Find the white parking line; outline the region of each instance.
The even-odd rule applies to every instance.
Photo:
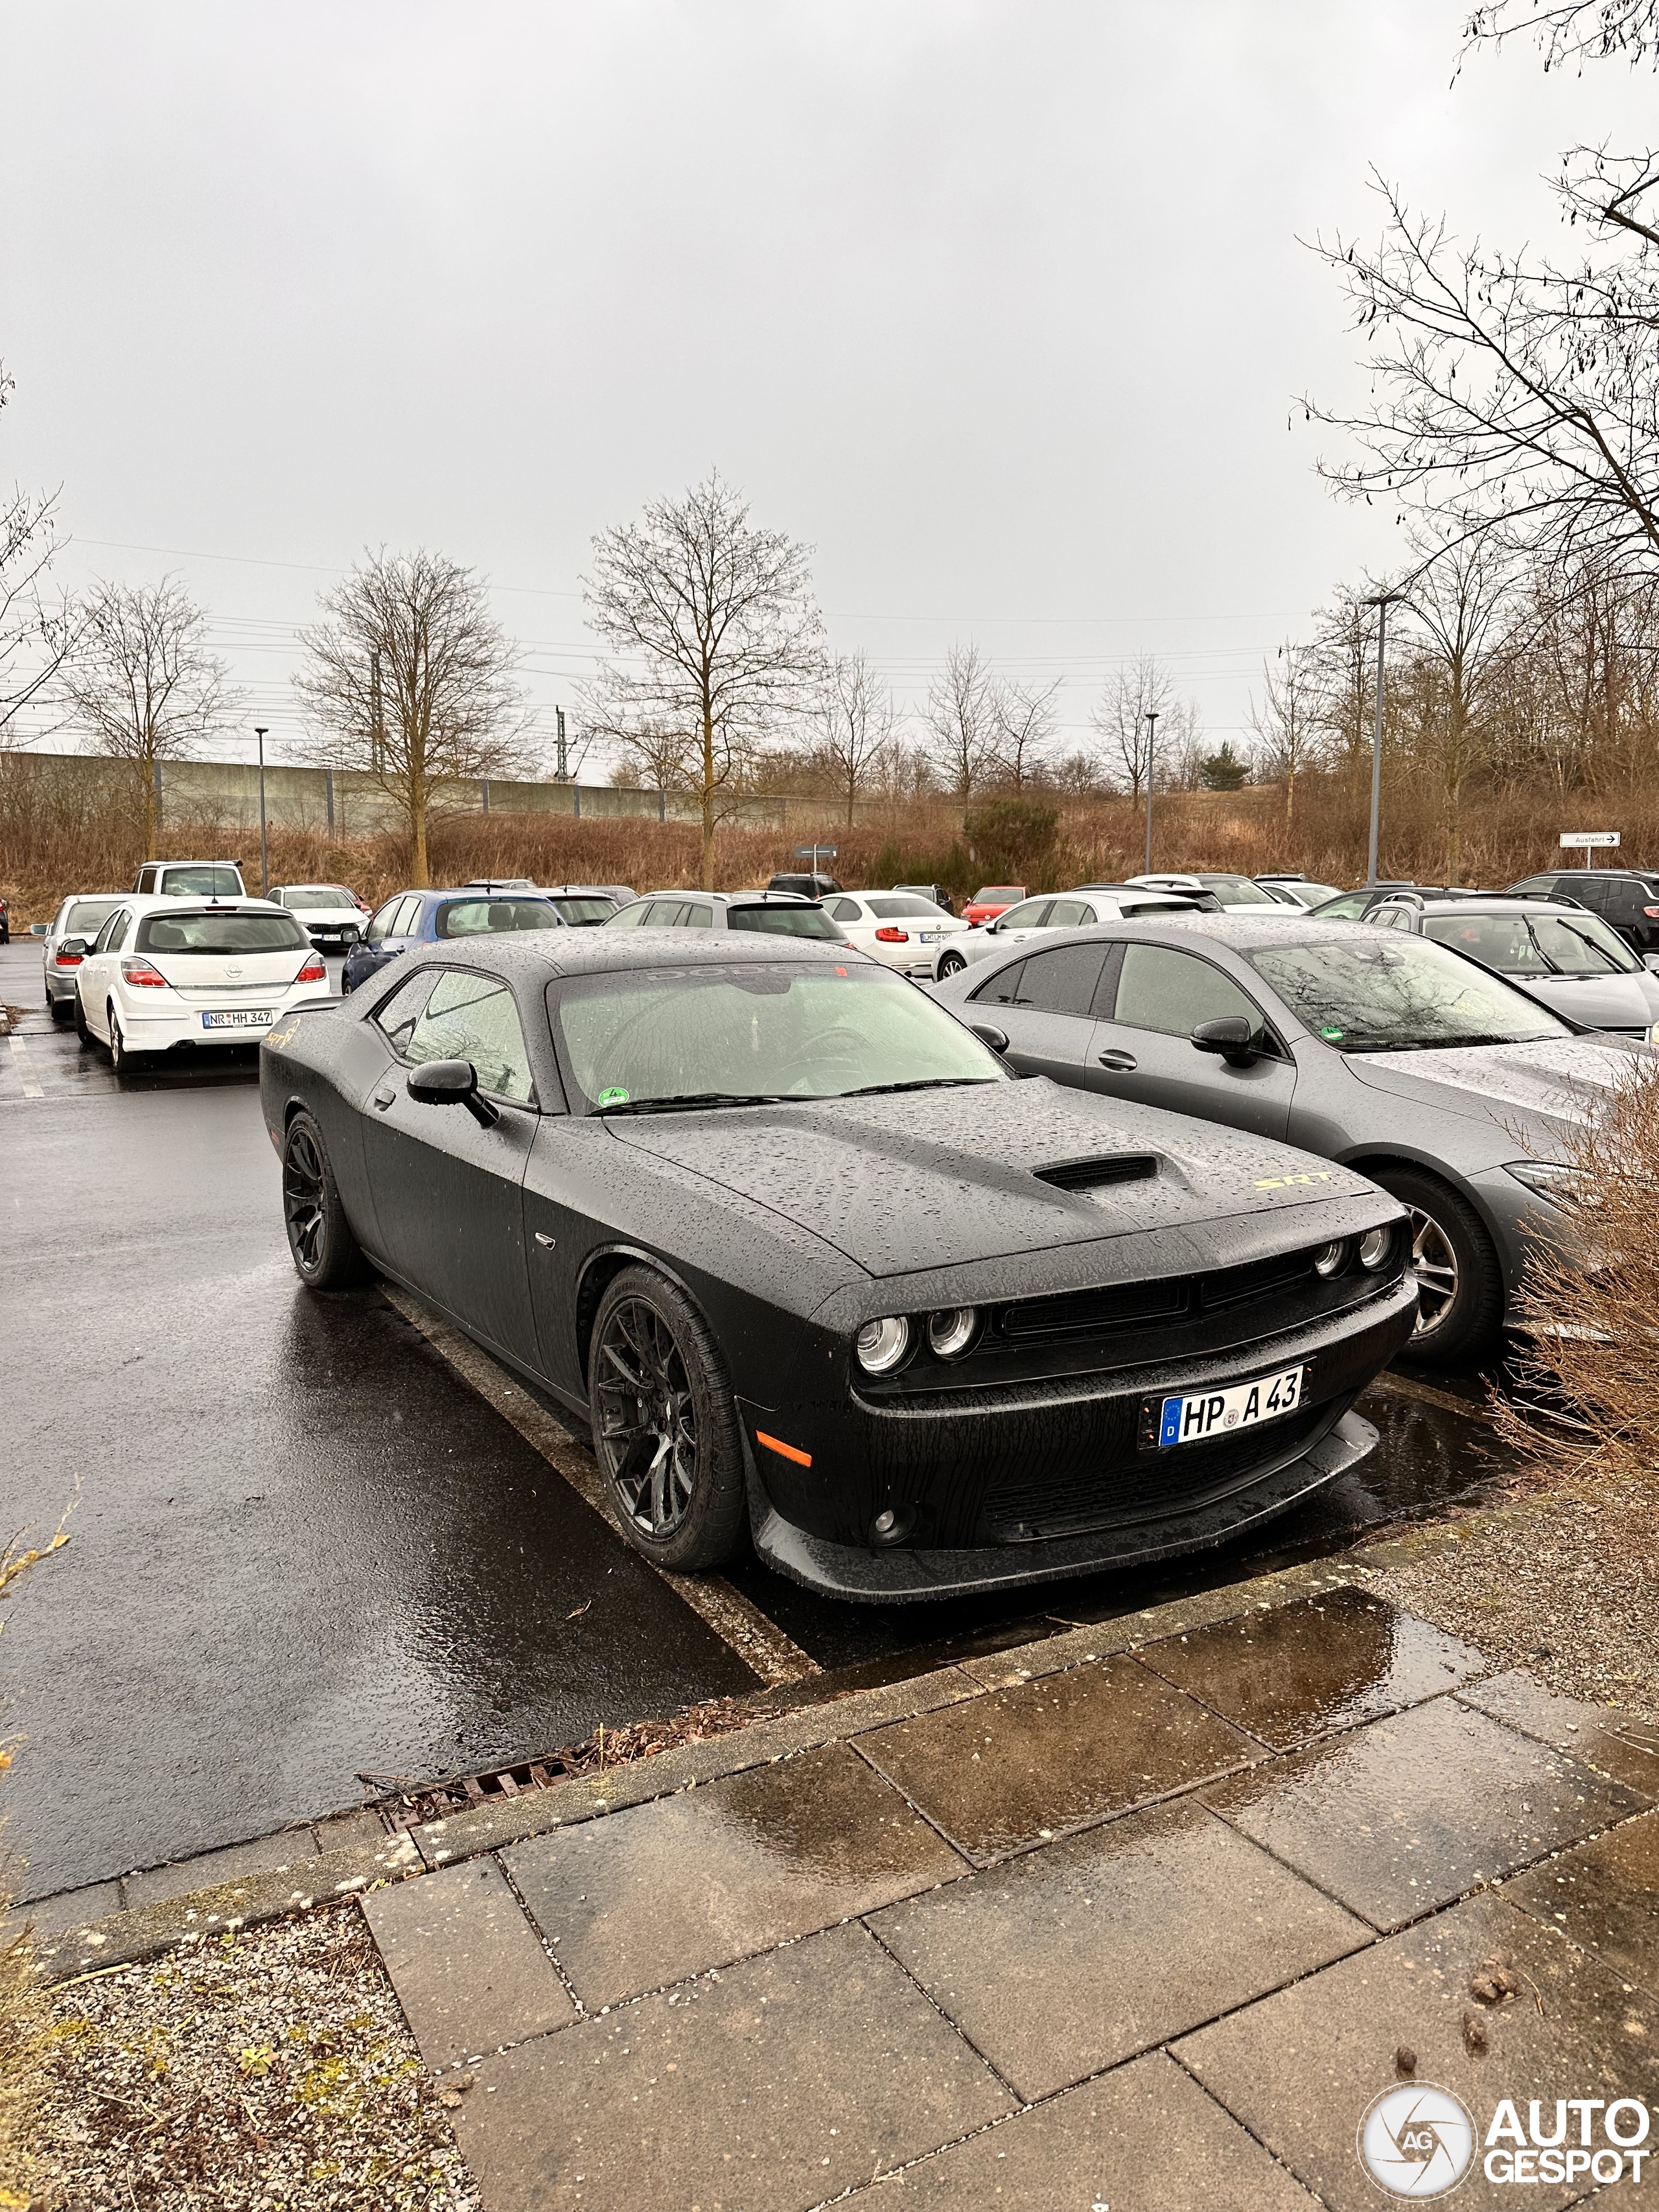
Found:
[[[22,1095],[27,1098],[44,1098],[45,1093],[39,1083],[33,1079],[32,1066],[23,1039],[13,1034],[8,1040],[12,1055],[17,1063],[21,1082]]]
[[[486,1402],[500,1413],[614,1530],[616,1526],[599,1467],[594,1460],[530,1394],[475,1344],[394,1285],[382,1281],[380,1286],[388,1303],[426,1338]],[[673,1575],[644,1560],[769,1687],[801,1680],[823,1672],[819,1665],[723,1577]]]

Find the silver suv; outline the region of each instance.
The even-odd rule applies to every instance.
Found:
[[[603,927],[684,927],[748,932],[844,943],[848,941],[819,901],[776,892],[714,892],[675,890],[644,895],[613,914]]]

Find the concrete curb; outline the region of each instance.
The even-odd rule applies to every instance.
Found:
[[[1546,1516],[1560,1500],[1542,1495],[1419,1528],[1321,1560],[1205,1591],[902,1681],[811,1702],[719,1737],[659,1752],[601,1773],[580,1776],[426,1825],[407,1835],[362,1842],[58,1929],[36,1946],[41,1978],[50,1985],[153,1959],[177,1947],[319,1907],[567,1826],[595,1819],[1024,1681],[1042,1677],[1224,1620],[1358,1583],[1370,1572],[1413,1562],[1477,1537],[1485,1528]],[[33,1907],[24,1906],[8,1917],[27,1920]],[[203,1872],[222,1854],[204,1854]]]

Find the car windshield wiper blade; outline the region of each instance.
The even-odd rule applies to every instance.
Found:
[[[787,1103],[782,1094],[742,1094],[711,1091],[694,1094],[677,1094],[639,1099],[629,1099],[596,1106],[592,1110],[595,1116],[689,1110],[706,1107],[722,1107]]]
[[[830,1096],[854,1097],[920,1091],[934,1088],[981,1085],[1002,1080],[997,1077],[964,1077],[923,1079],[873,1085]]]
[[[1498,1033],[1486,1033],[1401,1039],[1363,1039],[1343,1047],[1348,1052],[1404,1052],[1487,1047],[1544,1041],[1556,1034],[1551,1030],[1517,1036]]]

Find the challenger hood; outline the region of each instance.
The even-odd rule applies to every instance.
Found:
[[[1011,1083],[865,1098],[618,1118],[608,1124],[617,1139],[708,1178],[813,1232],[874,1276],[888,1276],[1046,1250],[1147,1230],[1197,1231],[1224,1218],[1285,1216],[1284,1236],[1268,1236],[1267,1249],[1290,1249],[1310,1234],[1293,1218],[1310,1201],[1372,1193],[1364,1177],[1277,1143],[1149,1108],[1100,1099],[1033,1077]],[[1152,1173],[1069,1189],[1042,1180],[1043,1170],[1151,1159]]]
[[[1635,1044],[1574,1036],[1507,1046],[1462,1047],[1390,1055],[1346,1055],[1348,1072],[1370,1087],[1437,1109],[1501,1125],[1513,1133],[1528,1119],[1555,1131],[1578,1125],[1596,1112],[1620,1085],[1629,1080],[1638,1061],[1652,1057],[1646,1048]]]

